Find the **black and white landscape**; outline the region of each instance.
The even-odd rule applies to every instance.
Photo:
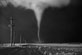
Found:
[[[34,55],[35,54],[35,55],[50,55],[51,53],[50,52],[53,52],[53,55],[57,55],[59,53],[59,55],[63,54],[64,55],[64,54],[71,55],[72,54],[72,55],[75,54],[75,52],[78,52],[78,50],[77,51],[75,49],[73,50],[73,47],[75,47],[76,49],[81,49],[81,43],[82,43],[81,36],[82,36],[81,32],[82,32],[82,27],[81,27],[82,25],[81,26],[82,18],[81,18],[81,8],[82,6],[81,6],[81,1],[80,0],[47,0],[47,1],[46,0],[0,0],[0,46],[2,47],[0,48],[0,55]],[[15,43],[18,43],[19,45],[18,46],[14,45],[14,47],[11,46],[8,46],[9,44],[8,43],[14,43],[15,44]],[[29,45],[29,44],[25,44],[25,43],[31,43],[32,45]],[[61,44],[57,46],[54,45],[54,44]],[[66,46],[63,46],[63,49],[61,45],[62,44]],[[54,48],[57,48],[57,50],[54,50]],[[79,46],[76,46],[76,47],[74,45],[75,44]],[[37,43],[37,44],[33,45],[34,43]],[[65,51],[63,51],[64,50],[64,47],[65,47]],[[24,43],[23,45],[21,45],[22,43]],[[74,46],[70,46],[70,44]],[[24,45],[25,44],[25,47],[23,47]],[[70,47],[72,50],[69,49]],[[5,46],[5,44],[8,44]],[[50,46],[52,44],[53,46]],[[68,44],[68,45],[65,45],[65,44]],[[19,47],[21,45],[22,47]],[[69,50],[66,50],[66,49],[69,49]],[[10,50],[7,52],[7,50]],[[77,55],[80,55],[79,53]],[[21,44],[19,44],[20,42]],[[43,44],[42,46],[41,44]],[[39,48],[41,48],[40,50]],[[58,48],[60,49],[58,50]],[[45,49],[44,51],[43,49]],[[35,53],[34,51],[36,51]],[[36,52],[38,52],[37,54]],[[54,53],[55,51],[56,53]],[[12,31],[11,28],[12,28]],[[43,47],[46,46],[46,47]],[[66,47],[69,46],[69,47]],[[13,21],[11,22],[11,21]],[[13,23],[11,24],[11,23]],[[11,33],[11,32],[13,32]],[[26,46],[28,46],[26,47]],[[30,49],[28,50],[28,49]],[[11,50],[13,50],[11,51]],[[79,51],[81,53],[81,52]],[[20,53],[20,52],[22,52]],[[12,26],[12,27],[11,26]],[[11,34],[12,34],[12,35]],[[11,37],[12,37],[12,38]],[[38,45],[39,44],[39,45]],[[8,46],[8,47],[7,46]],[[29,47],[30,46],[30,47]],[[36,46],[37,46],[37,47]],[[58,47],[59,46],[59,47]],[[58,48],[57,47],[58,47]],[[42,48],[43,48],[43,49]],[[62,49],[61,48],[62,48]],[[29,52],[30,51],[30,52]],[[43,51],[43,52],[42,52]],[[57,52],[56,51],[57,51]],[[66,52],[65,52],[66,51]],[[5,53],[4,52],[5,52]],[[6,53],[7,52],[7,53]],[[28,53],[29,52],[29,53]]]

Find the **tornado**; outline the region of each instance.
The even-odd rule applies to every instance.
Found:
[[[2,6],[6,7],[8,3],[9,4],[10,3],[11,4],[15,7],[19,7],[27,9],[30,9],[34,11],[36,18],[37,22],[38,32],[37,30],[38,38],[39,42],[41,42],[40,37],[40,33],[39,35],[40,30],[40,26],[43,13],[46,8],[50,7],[54,8],[52,7],[56,7],[61,8],[61,7],[69,5],[70,1],[71,0],[0,0],[0,6]]]

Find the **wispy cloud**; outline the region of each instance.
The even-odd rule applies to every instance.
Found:
[[[36,6],[44,3],[50,6],[54,6],[58,7],[64,5],[68,5],[70,2],[70,0],[0,0],[0,5],[8,6],[6,5],[9,3],[10,3],[16,7],[21,6],[22,7],[29,8],[27,9],[32,8],[34,7],[32,6],[35,6],[36,4]]]

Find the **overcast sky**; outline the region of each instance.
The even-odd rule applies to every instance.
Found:
[[[80,32],[82,31],[81,22],[82,21],[81,18],[81,7],[79,6],[75,6],[69,5],[69,6],[61,8],[57,8],[53,7],[55,8],[50,8],[50,7],[45,10],[43,14],[41,23],[40,36],[41,40],[45,42],[52,42],[50,43],[54,42],[52,43],[63,42],[81,42],[80,37],[82,36]],[[36,42],[38,41],[37,32],[37,23],[36,18],[32,10],[26,10],[22,8],[16,8],[11,5],[8,5],[8,6],[4,8],[2,7],[0,7],[0,41],[3,42],[9,42],[9,33],[10,33],[8,25],[9,25],[9,18],[12,17],[13,17],[14,20],[13,21],[14,25],[15,23],[14,27],[14,31],[16,32],[15,36],[16,34],[15,38],[15,42],[19,42],[19,38],[21,34],[22,38],[22,42],[24,42],[26,40],[28,42]]]

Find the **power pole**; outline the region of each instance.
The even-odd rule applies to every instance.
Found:
[[[10,24],[8,26],[10,29],[10,43],[12,47],[12,43],[13,41],[12,42],[13,38],[13,29],[12,25],[13,25],[12,17],[10,17]]]
[[[10,41],[11,47],[14,42],[15,38],[15,33],[13,29],[14,24],[13,23],[13,19],[14,18],[10,17],[10,24],[8,26],[10,29]]]

